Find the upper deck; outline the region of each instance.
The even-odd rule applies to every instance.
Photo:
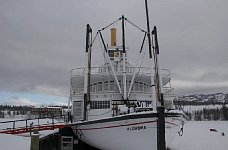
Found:
[[[90,84],[91,88],[90,88],[92,93],[100,93],[103,91],[117,92],[118,90],[116,85],[114,81],[113,74],[110,67],[106,64],[100,67],[92,67],[91,70],[91,80]],[[127,89],[129,89],[134,72],[136,72],[136,77],[132,88],[132,92],[137,92],[150,93],[151,73],[151,69],[146,67],[134,67],[128,64],[126,67]],[[84,84],[85,68],[76,68],[71,70],[71,88],[73,91],[74,95],[77,94],[75,95],[82,93],[84,88]],[[120,84],[121,88],[123,88],[123,66],[120,62],[120,64],[115,64],[114,67],[118,81]],[[162,74],[162,78],[163,86],[167,84],[171,79],[171,73],[168,69],[163,69],[161,73]]]

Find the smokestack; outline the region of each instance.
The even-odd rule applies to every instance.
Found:
[[[116,30],[118,29],[114,28],[111,28],[111,44],[112,48],[114,46],[116,46]]]

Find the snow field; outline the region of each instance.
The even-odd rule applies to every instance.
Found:
[[[228,148],[228,121],[190,121],[185,124],[184,129],[184,133],[182,137],[181,137],[177,135],[169,147],[173,150],[227,150]],[[210,131],[210,129],[211,129],[216,129],[217,131],[218,132]],[[222,131],[226,135],[222,136]]]

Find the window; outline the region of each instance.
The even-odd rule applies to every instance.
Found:
[[[139,87],[138,82],[135,82],[134,87],[135,87],[134,90],[137,91],[139,90]]]
[[[110,81],[110,91],[114,91],[114,81]]]
[[[91,103],[90,108],[93,109],[109,109],[110,107],[110,101],[91,101]]]
[[[99,82],[98,85],[97,91],[102,91],[102,82]]]
[[[93,92],[96,92],[97,90],[97,83],[94,83],[93,88]]]
[[[105,81],[104,84],[104,91],[108,91],[108,81]]]
[[[109,57],[114,57],[114,50],[110,50],[108,51]]]
[[[123,65],[120,65],[120,71],[123,71]]]
[[[139,91],[143,91],[143,83],[140,82],[139,89]]]
[[[144,92],[148,92],[148,89],[146,84],[144,82]]]

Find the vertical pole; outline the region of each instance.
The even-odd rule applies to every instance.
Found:
[[[160,96],[159,99],[161,102],[161,95],[163,92],[163,86],[161,72],[160,65],[159,52],[159,48],[157,34],[157,28],[155,25],[154,28],[152,32],[152,35],[154,35],[154,40],[155,44],[154,44],[156,59],[156,70],[157,74],[156,74],[158,85],[158,89],[157,87],[158,91],[158,96]],[[160,105],[162,106],[165,104],[161,105],[163,104]]]
[[[34,129],[34,131],[31,135],[31,141],[30,146],[30,150],[39,150],[39,137],[40,135],[37,129]]]
[[[54,131],[54,117],[52,117],[52,128]]]
[[[147,27],[147,33],[149,48],[149,57],[152,58],[152,55],[151,44],[152,46],[151,41],[150,31],[149,18],[148,9],[147,0],[145,0],[146,13]]]
[[[89,41],[88,45],[89,43],[88,47],[89,45],[88,52],[88,78],[87,82],[88,80],[87,87],[87,97],[88,95],[87,99],[87,103],[90,103],[90,89],[91,75],[91,66],[92,52],[92,44],[91,46],[92,38],[92,30],[90,26],[89,27],[89,37],[90,37]]]
[[[147,0],[145,0],[146,13],[147,27],[147,33],[149,48],[149,57],[151,61],[151,90],[152,98],[153,106],[153,110],[156,111],[157,107],[157,103],[155,94],[155,90],[154,75],[154,62],[152,58],[152,47],[151,40],[150,31],[149,18],[148,9]]]
[[[68,100],[68,105],[67,116],[67,120],[66,120],[69,124],[70,120],[71,111],[70,106],[70,101],[72,104],[72,77],[70,80],[70,96]]]
[[[86,120],[87,109],[88,99],[89,98],[88,93],[91,92],[87,90],[91,88],[89,87],[87,87],[91,85],[87,85],[91,83],[89,83],[90,77],[88,76],[90,76],[91,60],[90,61],[91,57],[91,51],[90,53],[91,48],[90,41],[91,43],[90,35],[92,31],[92,29],[91,29],[89,24],[87,24],[86,37],[86,56],[87,58],[85,70],[84,85],[84,104],[83,102],[84,107],[83,120]]]
[[[159,106],[157,109],[158,115],[157,130],[157,149],[160,150],[164,150],[166,149],[165,136],[165,110],[164,106]]]
[[[163,105],[159,107],[157,107],[158,120],[157,125],[157,149],[160,150],[165,150],[166,146],[165,145],[165,109]],[[148,8],[147,4],[147,0],[145,0],[146,11],[147,25],[147,33],[149,45],[149,54],[151,61],[152,59],[152,52],[151,47],[152,49],[150,33],[149,21]],[[152,83],[154,83],[153,72],[154,67],[156,68],[158,64],[156,62],[156,65],[154,66],[152,66],[151,83],[152,89],[152,94],[153,92],[154,87],[155,89],[155,84]],[[158,99],[161,98],[163,99],[160,101],[164,101],[163,98],[163,94],[160,95],[159,90],[158,93]],[[153,65],[155,62],[152,61]],[[158,84],[159,84],[159,82],[155,82]],[[156,57],[155,59],[153,60],[157,59]],[[153,56],[155,57],[157,56]]]
[[[13,123],[13,134],[15,131],[14,132],[15,129],[15,120]]]
[[[27,118],[26,120],[26,131],[28,131]]]
[[[126,90],[127,92],[126,85],[126,57],[125,42],[125,33],[124,22],[125,18],[126,17],[122,16],[122,38],[123,52],[123,83],[124,89],[123,87],[124,97],[123,95],[125,101],[127,97],[127,95]]]
[[[40,126],[39,119],[38,117],[38,128],[40,131]]]

